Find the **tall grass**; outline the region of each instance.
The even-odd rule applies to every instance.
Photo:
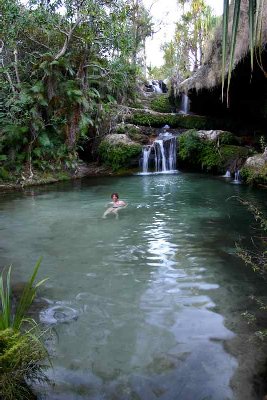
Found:
[[[41,263],[41,257],[37,262],[35,266],[32,274],[30,278],[27,282],[24,288],[18,304],[13,314],[11,299],[12,295],[11,286],[11,265],[8,269],[7,273],[3,272],[0,277],[0,297],[1,301],[0,320],[0,330],[11,328],[16,331],[20,329],[22,323],[28,321],[33,321],[26,317],[26,313],[27,313],[36,295],[37,289],[43,283],[48,279],[44,279],[33,285]]]
[[[46,278],[36,283],[34,283],[41,263],[41,258],[36,263],[32,274],[26,284],[16,307],[14,307],[12,303],[11,276],[12,267],[10,266],[7,271],[3,271],[0,277],[0,376],[0,399],[11,400],[21,400],[33,398],[31,389],[28,383],[34,381],[43,382],[48,380],[44,372],[47,367],[46,359],[50,363],[48,354],[42,342],[42,337],[43,333],[39,331],[37,323],[31,318],[27,318],[27,313],[36,295],[38,287],[46,281]],[[30,323],[32,327],[26,326],[22,325],[27,322]]]

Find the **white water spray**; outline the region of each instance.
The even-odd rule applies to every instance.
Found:
[[[154,172],[165,172],[172,171],[176,169],[176,137],[170,133],[164,132],[159,135],[158,139],[156,139],[152,145],[146,146],[143,147],[142,160],[142,173],[148,173],[149,169],[149,165],[154,164]]]

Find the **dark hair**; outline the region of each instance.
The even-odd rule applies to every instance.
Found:
[[[119,199],[119,197],[118,193],[112,193],[111,195],[111,199],[114,195],[115,196]]]

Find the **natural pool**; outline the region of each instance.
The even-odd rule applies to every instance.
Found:
[[[199,400],[254,399],[252,381],[254,364],[260,350],[257,343],[250,340],[250,329],[240,314],[250,307],[256,307],[247,299],[250,294],[264,295],[265,284],[235,256],[235,241],[248,235],[252,217],[230,196],[239,196],[266,206],[265,193],[202,175],[178,173],[166,175],[96,178],[25,190],[23,194],[9,194],[0,196],[1,224],[1,244],[0,267],[12,264],[15,282],[25,281],[38,258],[44,256],[38,278],[49,277],[49,281],[40,291],[40,296],[46,300],[46,304],[39,314],[41,321],[53,328],[54,339],[51,345],[54,369],[48,372],[55,385],[46,389],[47,399],[74,400],[84,399],[133,400]],[[128,207],[120,212],[120,218],[100,218],[113,190],[120,193],[122,199],[127,201]],[[39,387],[40,399],[46,397]]]

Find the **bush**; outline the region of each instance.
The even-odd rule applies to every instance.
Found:
[[[169,101],[168,95],[164,95],[158,95],[152,100],[150,105],[152,110],[157,112],[166,113],[170,113],[173,111],[173,107],[171,105]]]
[[[247,183],[253,185],[267,185],[267,165],[266,165],[259,168],[245,167],[242,168],[240,172],[241,174],[242,179]]]
[[[242,159],[247,157],[249,150],[246,148],[240,146],[228,145],[223,145],[218,147],[216,142],[209,140],[200,138],[195,130],[189,130],[179,136],[178,157],[185,165],[196,168],[200,168],[209,171],[220,173],[224,172],[226,167],[228,167],[233,164],[238,165]]]
[[[224,131],[226,132],[221,133],[221,135],[219,137],[220,144],[231,145],[235,145],[239,144],[238,142],[238,138],[230,132]]]
[[[133,144],[129,145],[120,143],[121,144],[111,145],[107,141],[103,141],[99,147],[99,154],[101,159],[104,164],[111,167],[113,171],[118,171],[119,169],[127,167],[131,165],[133,158],[134,158],[140,155],[142,150],[142,146],[138,144]]]
[[[27,399],[31,398],[31,390],[27,383],[30,381],[48,381],[43,371],[48,367],[42,364],[48,355],[40,339],[36,324],[33,319],[26,318],[26,314],[36,294],[37,289],[45,280],[33,285],[40,265],[41,258],[36,264],[32,275],[26,285],[15,309],[12,305],[11,280],[11,266],[6,273],[3,271],[0,277],[0,298],[1,302],[0,317],[0,399],[11,400]],[[31,329],[26,329],[30,323]]]
[[[47,353],[37,337],[30,332],[26,333],[15,332],[12,328],[4,330],[0,331],[0,398],[7,400],[13,400],[28,399],[32,397],[32,393],[25,380],[43,382],[49,381],[43,371],[48,367],[40,362],[44,361],[47,357]]]

